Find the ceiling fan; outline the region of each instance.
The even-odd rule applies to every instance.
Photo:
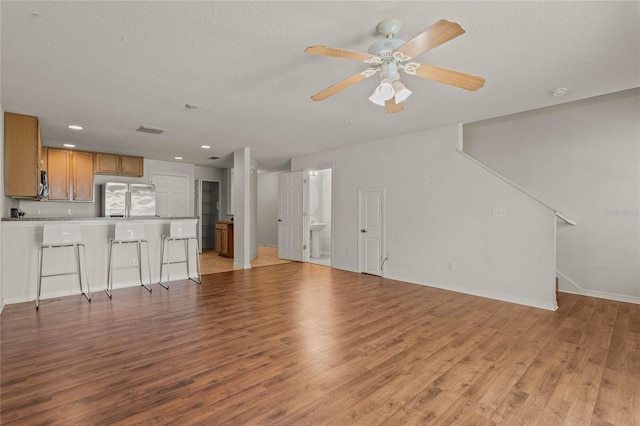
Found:
[[[399,71],[403,70],[407,74],[433,80],[468,90],[474,91],[484,86],[485,78],[457,71],[410,61],[414,58],[466,32],[459,24],[442,19],[408,41],[395,38],[403,23],[398,19],[385,19],[378,24],[377,31],[385,37],[371,45],[367,54],[317,45],[306,48],[304,53],[361,61],[369,64],[369,68],[319,92],[310,98],[315,101],[320,101],[356,83],[380,72],[381,82],[368,100],[385,107],[388,113],[396,113],[403,109],[403,102],[412,92],[405,87],[400,80]]]

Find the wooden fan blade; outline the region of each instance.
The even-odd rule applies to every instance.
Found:
[[[370,75],[366,75],[362,73],[358,73],[344,80],[343,80],[316,94],[311,97],[312,100],[317,101],[323,100],[332,95],[362,80],[366,79]]]
[[[444,19],[437,22],[399,47],[397,50],[406,55],[413,58],[446,42],[466,32],[459,24]]]
[[[416,64],[419,65],[415,71],[415,75],[424,78],[433,80],[450,85],[472,91],[474,91],[484,86],[485,79],[482,77],[464,73],[457,71],[425,64]]]
[[[403,108],[403,103],[397,103],[395,102],[395,98],[391,98],[385,102],[385,105],[387,113],[396,113],[402,111],[404,107]]]
[[[340,49],[333,48],[317,45],[319,46],[312,46],[305,49],[305,53],[318,55],[335,57],[347,59],[360,61],[364,61],[369,59],[373,57],[373,55],[356,52]]]

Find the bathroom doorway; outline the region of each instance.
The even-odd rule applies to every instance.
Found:
[[[309,198],[309,241],[310,249],[309,262],[327,266],[331,266],[332,252],[332,168],[309,171],[308,200]]]

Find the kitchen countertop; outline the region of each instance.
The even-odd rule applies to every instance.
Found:
[[[75,217],[71,216],[51,217],[25,217],[18,218],[1,218],[2,222],[37,222],[60,221],[114,221],[125,221],[148,220],[180,220],[199,219],[199,217],[168,217],[148,216],[126,217]]]

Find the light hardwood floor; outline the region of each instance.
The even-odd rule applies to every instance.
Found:
[[[295,263],[206,275],[201,286],[189,281],[174,282],[168,292],[155,285],[152,294],[140,287],[114,290],[112,301],[98,291],[89,305],[80,295],[43,301],[38,313],[32,303],[8,305],[1,316],[1,424],[82,424],[163,424],[374,425],[378,424],[575,425],[638,425],[640,420],[640,305],[559,293],[559,311],[548,311],[304,263]]]
[[[204,275],[215,273],[226,272],[234,270],[241,270],[242,268],[233,266],[233,259],[219,256],[218,252],[211,250],[204,250],[200,257],[201,274]],[[250,261],[252,268],[292,262],[290,261],[277,258],[277,248],[262,246],[258,246],[258,256]]]

